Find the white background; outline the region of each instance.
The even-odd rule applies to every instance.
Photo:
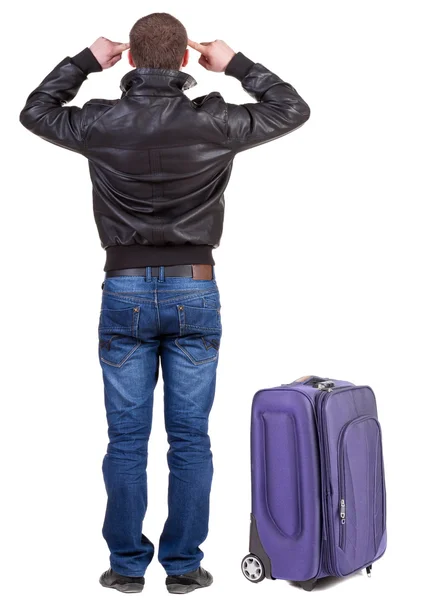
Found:
[[[244,580],[239,561],[247,553],[250,504],[249,453],[250,406],[254,392],[311,373],[373,386],[384,432],[388,503],[389,546],[386,555],[375,566],[371,580],[359,574],[339,584],[323,584],[318,590],[345,598],[372,598],[384,593],[415,593],[419,583],[420,332],[420,194],[419,167],[420,109],[418,22],[415,16],[416,2],[306,0],[271,3],[219,2],[52,2],[40,1],[14,4],[4,25],[2,63],[2,128],[3,154],[1,252],[2,278],[2,407],[1,450],[2,465],[2,592],[6,598],[32,598],[38,591],[45,598],[105,598],[116,594],[99,586],[98,577],[108,566],[108,549],[101,535],[106,499],[101,470],[107,439],[101,372],[97,357],[97,329],[105,253],[101,249],[92,214],[91,189],[86,159],[35,137],[19,125],[18,116],[29,94],[64,56],[73,56],[102,35],[117,41],[128,41],[128,31],[139,17],[154,11],[170,11],[184,23],[190,37],[198,41],[221,39],[272,70],[295,87],[311,107],[311,119],[295,133],[237,156],[226,196],[226,217],[221,246],[215,253],[217,279],[222,301],[223,332],[216,397],[210,423],[215,468],[210,527],[203,565],[214,574],[214,586],[197,593],[210,599],[227,594],[245,598],[298,598],[302,591],[285,582],[266,580],[256,586]],[[149,460],[149,508],[143,528],[156,545],[166,516],[167,452],[161,382],[157,386]],[[192,98],[218,89],[230,103],[250,101],[237,80],[202,70],[193,51],[187,70],[199,83],[186,93]],[[90,75],[74,102],[79,106],[92,97],[120,98],[119,81],[130,68],[126,56],[112,69]],[[166,597],[165,573],[155,557],[147,573],[146,597]]]

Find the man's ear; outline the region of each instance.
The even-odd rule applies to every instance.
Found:
[[[127,55],[129,64],[134,68],[136,68],[136,66],[133,60],[133,59],[130,48],[129,50],[128,48]]]
[[[188,47],[185,51],[182,62],[181,66],[183,67],[187,66],[189,59],[189,51]]]

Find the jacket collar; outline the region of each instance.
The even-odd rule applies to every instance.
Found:
[[[176,70],[149,68],[135,68],[124,75],[120,83],[120,88],[123,94],[138,95],[177,95],[181,91],[189,89],[197,84],[196,80],[190,75],[182,71]]]

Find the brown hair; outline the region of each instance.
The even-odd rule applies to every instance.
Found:
[[[133,26],[130,32],[129,38],[130,42],[130,50],[136,67],[168,69],[175,70],[179,70],[187,44],[187,33],[185,28],[179,20],[167,13],[153,13],[139,19]]]

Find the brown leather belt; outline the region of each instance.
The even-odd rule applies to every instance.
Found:
[[[196,264],[192,265],[174,265],[162,267],[165,278],[170,277],[189,277],[196,280],[212,280],[213,276],[213,270],[212,265],[204,264]],[[141,276],[143,277],[147,276],[147,271],[148,267],[143,267],[139,268],[135,268],[114,270],[107,271],[105,275],[106,278],[113,277]],[[161,267],[149,267],[151,276],[155,277],[159,277]]]

